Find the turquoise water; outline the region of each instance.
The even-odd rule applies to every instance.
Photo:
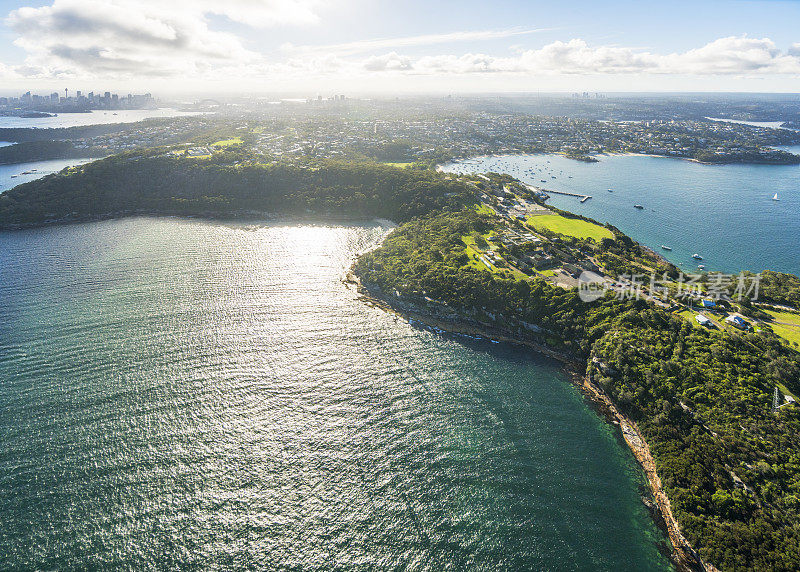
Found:
[[[556,364],[509,346],[435,335],[361,303],[340,281],[354,254],[376,242],[387,230],[377,225],[350,226],[244,225],[170,219],[138,218],[0,234],[0,569],[241,568],[316,570],[656,570],[669,568],[656,546],[664,541],[640,500],[641,474],[613,430],[590,409]]]
[[[583,163],[555,155],[488,156],[443,168],[458,172],[506,172],[528,183],[548,189],[591,195],[593,198],[583,203],[572,197],[552,195],[549,203],[557,207],[613,224],[638,241],[654,249],[686,271],[696,270],[697,263],[691,258],[693,253],[700,253],[707,268],[729,272],[775,270],[800,274],[800,254],[797,249],[800,232],[800,166],[736,165],[706,165],[678,159],[630,155],[599,156],[600,163]],[[661,250],[661,245],[673,247],[671,252]],[[779,202],[771,200],[776,191],[779,195]],[[633,204],[642,204],[644,210],[635,209]]]
[[[0,193],[8,190],[19,184],[40,178],[48,174],[57,172],[66,167],[85,163],[93,159],[58,159],[52,160],[32,162],[7,165],[0,165]]]

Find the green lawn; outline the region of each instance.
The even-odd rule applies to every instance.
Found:
[[[774,333],[784,339],[791,344],[800,344],[800,314],[795,314],[790,312],[763,310],[767,313],[773,316],[777,322],[785,322],[786,324],[769,323]]]
[[[527,219],[527,223],[536,230],[549,230],[564,235],[580,238],[589,238],[599,242],[605,238],[613,238],[611,231],[599,225],[591,223],[581,219],[577,219],[567,218],[556,214],[546,215],[532,216]]]
[[[468,266],[483,270],[489,270],[478,258],[482,252],[476,247],[474,237],[470,235],[464,235],[461,240],[466,244],[465,250],[469,258]]]
[[[406,168],[411,166],[415,163],[411,162],[386,162],[382,164],[386,165],[401,168]]]
[[[699,327],[699,323],[695,320],[696,313],[688,310],[683,310],[681,311],[674,312],[674,315],[678,316],[690,322],[694,326]]]
[[[244,141],[239,137],[219,141],[212,144],[213,147],[225,147],[240,144]]]
[[[495,214],[493,210],[488,206],[484,204],[480,203],[482,204],[476,205],[475,210],[480,214],[484,214],[491,215]]]

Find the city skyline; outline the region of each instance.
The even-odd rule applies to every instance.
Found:
[[[13,96],[9,97],[0,95],[0,110],[12,113],[16,110],[26,111],[30,110],[46,112],[51,111],[87,111],[93,109],[138,109],[154,107],[158,104],[150,93],[142,94],[119,94],[108,91],[93,91],[71,90],[65,87],[63,94],[57,91],[50,93],[34,93],[29,90],[17,97]]]
[[[601,6],[582,1],[565,6],[539,2],[500,2],[489,7],[474,1],[443,5],[414,1],[397,6],[387,2],[308,0],[234,0],[221,4],[204,1],[159,3],[152,0],[60,0],[41,2],[0,0],[0,80],[7,95],[22,90],[63,91],[64,86],[100,82],[116,91],[149,91],[170,94],[200,90],[207,92],[277,92],[306,91],[362,93],[376,92],[653,91],[715,91],[796,92],[800,73],[800,35],[793,24],[800,20],[800,2],[779,0],[648,3],[610,2]]]

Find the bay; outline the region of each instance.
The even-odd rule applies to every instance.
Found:
[[[498,155],[443,165],[442,170],[454,172],[496,172],[507,173],[527,183],[547,189],[590,195],[591,199],[583,203],[573,197],[552,194],[548,204],[615,226],[639,242],[655,250],[687,272],[696,271],[697,263],[691,258],[694,253],[700,254],[707,269],[735,273],[742,270],[761,271],[765,269],[800,274],[800,256],[797,251],[797,238],[800,234],[800,165],[711,165],[671,158],[635,155],[601,155],[599,163],[583,163],[558,155]],[[661,245],[670,246],[672,251],[661,250]],[[771,200],[776,192],[780,201]],[[633,208],[640,203],[645,209]]]
[[[57,172],[67,167],[73,166],[85,163],[94,159],[57,159],[51,160],[5,165],[0,165],[0,193],[8,190],[17,185],[37,179],[49,174]]]
[[[388,229],[377,224],[316,226],[274,222],[250,224],[155,218],[133,218],[0,233],[0,569],[244,568],[322,570],[664,570],[670,567],[657,548],[664,540],[640,500],[642,475],[614,429],[595,414],[557,364],[515,347],[434,334],[364,304],[339,281],[355,254],[384,237]]]
[[[87,113],[60,113],[50,117],[34,118],[28,118],[12,116],[0,116],[0,128],[58,128],[117,123],[132,123],[146,119],[190,116],[202,114],[198,112],[186,112],[168,108],[160,108],[158,109],[128,110],[107,111],[93,110]]]

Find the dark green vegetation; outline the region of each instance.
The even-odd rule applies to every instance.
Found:
[[[516,336],[544,342],[589,365],[594,378],[622,411],[635,420],[649,443],[665,490],[684,533],[705,560],[722,569],[797,570],[800,558],[800,409],[791,404],[772,412],[772,394],[777,384],[793,393],[800,392],[800,354],[784,346],[771,332],[737,333],[701,329],[641,300],[618,301],[608,297],[587,305],[575,293],[551,286],[542,279],[516,280],[468,266],[461,236],[488,232],[498,224],[497,219],[467,209],[461,213],[439,214],[409,222],[393,233],[379,249],[363,256],[355,268],[366,286],[401,308],[416,308],[444,319],[453,316],[498,328]],[[638,251],[630,239],[606,243],[604,251],[620,258]],[[770,289],[781,289],[781,283],[769,279]],[[545,330],[537,333],[530,325],[538,325]]]
[[[800,164],[800,156],[781,150],[775,150],[770,152],[766,152],[755,149],[723,153],[718,153],[713,150],[697,150],[691,157],[697,160],[708,163],[742,163],[765,164]]]
[[[21,185],[0,195],[0,228],[43,223],[48,221],[79,220],[136,214],[187,215],[220,217],[263,214],[380,217],[403,221],[435,209],[454,208],[473,200],[471,192],[463,182],[449,180],[431,171],[398,168],[371,163],[324,161],[294,165],[286,163],[263,164],[238,162],[240,155],[235,151],[220,151],[212,159],[194,160],[166,153],[156,154],[127,153],[95,162]]]
[[[800,278],[794,275],[766,270],[762,274],[760,284],[759,300],[760,299],[781,304],[787,304],[796,308],[800,308]]]
[[[121,124],[101,124],[95,125],[60,128],[37,129],[25,127],[13,128],[0,128],[0,140],[5,141],[22,143],[23,142],[63,140],[72,140],[115,132],[123,127]]]
[[[107,154],[106,150],[77,148],[69,141],[50,141],[46,140],[21,143],[0,148],[0,164],[11,164],[56,159],[63,159],[93,157],[99,157]]]

